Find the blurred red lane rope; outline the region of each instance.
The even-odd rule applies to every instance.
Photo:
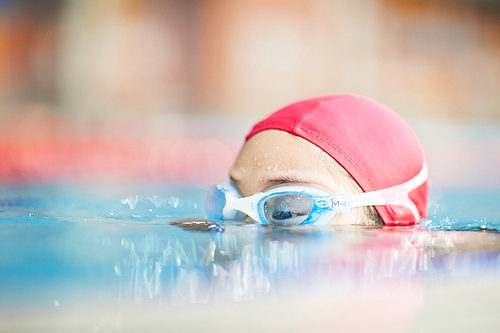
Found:
[[[240,147],[240,143],[210,139],[181,139],[147,138],[141,139],[100,137],[95,135],[87,137],[83,136],[69,137],[13,137],[0,139],[0,181],[42,181],[65,180],[145,180],[178,183],[211,183],[223,181],[228,178],[228,171]]]

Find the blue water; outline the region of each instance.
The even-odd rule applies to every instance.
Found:
[[[424,223],[429,230],[483,230],[500,231],[500,191],[496,190],[475,190],[455,189],[442,192],[436,195],[438,198],[435,203],[431,204],[429,211],[431,215],[429,220]]]
[[[0,309],[53,307],[84,302],[162,306],[173,306],[186,304],[238,302],[266,298],[291,296],[309,291],[326,290],[339,295],[358,288],[392,281],[423,280],[500,274],[500,207],[500,192],[452,190],[432,194],[431,218],[420,226],[407,228],[315,227],[300,227],[286,228],[239,223],[223,225],[203,222],[206,188],[171,187],[149,184],[62,185],[31,184],[22,186],[5,186],[0,191]],[[189,223],[169,223],[179,219],[189,219]]]

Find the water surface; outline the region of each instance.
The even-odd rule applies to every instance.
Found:
[[[312,304],[357,298],[363,305],[367,296],[358,294],[364,291],[379,301],[399,295],[413,295],[404,299],[408,311],[405,324],[414,323],[422,308],[422,291],[431,286],[443,286],[459,279],[480,279],[486,276],[497,278],[500,273],[500,236],[498,232],[498,192],[443,191],[430,203],[431,218],[420,226],[403,228],[319,227],[276,227],[242,223],[224,224],[203,222],[205,189],[190,187],[165,187],[148,184],[108,185],[60,185],[32,185],[3,187],[0,194],[0,308],[3,314],[48,311],[55,323],[54,309],[74,309],[81,305],[106,309],[114,319],[102,327],[115,328],[117,314],[129,307],[150,312],[189,306],[249,304],[260,302],[261,306],[274,308],[275,301],[281,306],[301,300]],[[178,219],[189,219],[189,225],[169,223]],[[90,321],[102,318],[99,311]],[[385,296],[371,294],[382,291]],[[14,327],[20,322],[10,320]]]

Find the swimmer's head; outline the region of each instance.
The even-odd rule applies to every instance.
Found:
[[[286,183],[306,183],[320,185],[334,194],[343,194],[352,195],[384,189],[407,182],[419,174],[426,162],[418,140],[406,122],[390,109],[365,97],[353,95],[332,95],[297,102],[280,109],[255,125],[246,138],[247,140],[240,152],[230,172],[231,177],[244,197],[249,196],[273,186]],[[403,192],[401,200],[410,200],[416,208],[414,212],[402,205],[382,205],[354,208],[352,212],[339,214],[333,223],[371,225],[384,223],[388,225],[412,225],[418,223],[420,218],[427,217],[427,199],[428,187],[426,180],[408,195]]]

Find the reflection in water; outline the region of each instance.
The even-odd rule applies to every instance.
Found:
[[[500,274],[500,234],[483,232],[431,231],[414,228],[387,228],[277,227],[250,224],[228,225],[214,233],[210,223],[192,220],[195,230],[188,230],[162,222],[153,223],[96,218],[83,222],[52,220],[35,214],[31,217],[0,222],[0,315],[2,324],[14,329],[5,331],[22,331],[27,323],[17,320],[22,315],[48,331],[96,331],[123,329],[133,332],[142,330],[161,331],[166,327],[181,327],[188,331],[244,331],[248,332],[265,331],[263,323],[276,322],[277,331],[304,332],[356,331],[361,332],[410,332],[421,312],[431,318],[457,304],[449,313],[450,319],[459,311],[469,313],[471,307],[459,308],[462,295],[474,295],[475,289],[468,293],[462,293],[463,287],[481,286],[481,276],[488,274],[494,279]],[[484,308],[497,318],[497,299],[483,296],[476,304],[487,304],[475,312],[485,313]],[[456,298],[448,303],[442,303],[443,288],[457,281],[456,276],[472,278],[446,294]],[[436,284],[438,291],[429,301],[429,288]],[[15,310],[17,317],[7,315]],[[493,284],[493,291],[498,290],[498,284]]]
[[[328,294],[340,296],[366,289],[377,290],[378,286],[411,283],[427,285],[428,281],[444,281],[453,277],[475,277],[486,274],[497,276],[500,272],[500,233],[461,231],[435,231],[416,228],[304,227],[277,227],[247,223],[226,225],[201,219],[166,222],[189,216],[202,216],[204,191],[183,189],[177,192],[157,187],[126,190],[109,187],[105,191],[50,187],[12,189],[4,192],[0,198],[1,210],[0,232],[0,307],[6,307],[17,301],[22,305],[36,303],[46,307],[58,304],[59,308],[85,301],[159,306],[200,303],[218,303],[264,299],[283,299],[282,296]],[[122,195],[126,192],[147,194]]]
[[[438,276],[464,276],[477,274],[485,271],[498,272],[499,234],[481,233],[435,232],[412,228],[400,229],[383,228],[379,229],[345,228],[340,230],[331,228],[277,228],[254,225],[228,225],[223,233],[210,233],[190,232],[164,243],[158,234],[150,234],[139,240],[121,239],[121,247],[126,250],[124,255],[116,260],[114,271],[120,282],[120,300],[139,303],[149,300],[156,300],[161,304],[175,304],[249,300],[261,296],[276,294],[281,295],[291,295],[311,291],[333,291],[342,293],[364,286],[405,279]],[[190,234],[196,237],[186,237]]]
[[[115,264],[115,271],[120,280],[122,299],[129,298],[135,302],[140,302],[146,298],[152,299],[156,297],[171,304],[216,302],[226,300],[247,300],[270,292],[272,288],[304,273],[304,251],[303,244],[295,244],[291,242],[268,239],[255,243],[260,234],[254,230],[245,233],[223,232],[198,242],[193,238],[178,238],[169,241],[164,245],[159,245],[161,241],[157,235],[148,235],[139,247],[130,239],[122,239],[121,244],[129,253]],[[244,226],[239,226],[235,229],[252,229]]]

